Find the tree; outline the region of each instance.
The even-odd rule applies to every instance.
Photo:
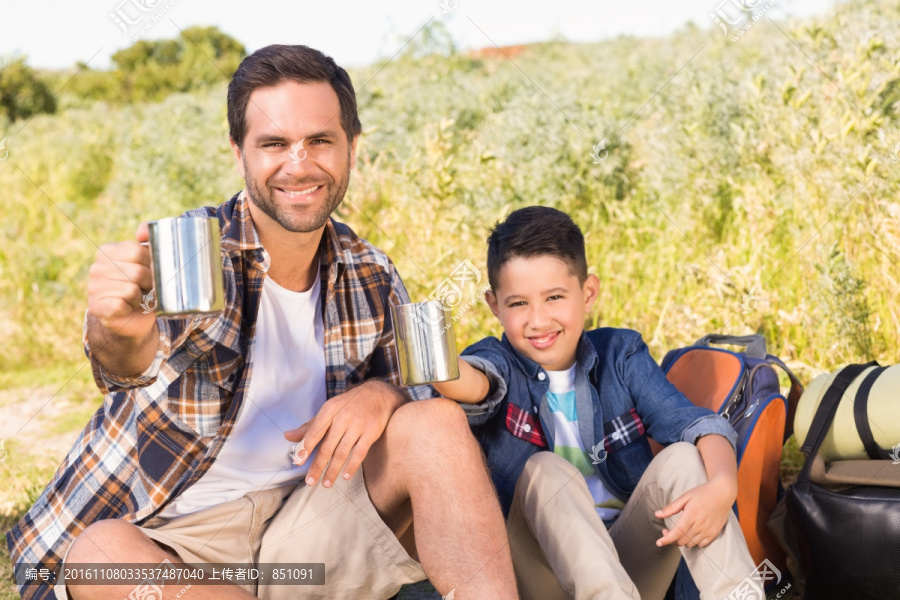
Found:
[[[53,113],[56,109],[56,99],[46,83],[38,77],[34,70],[26,65],[24,56],[14,60],[0,71],[0,108],[6,115],[11,122],[17,119],[26,119],[38,113]]]
[[[117,69],[110,74],[121,82],[125,101],[158,101],[172,93],[189,91],[205,87],[220,81],[228,80],[246,54],[244,46],[215,27],[196,26],[184,30],[177,39],[157,40],[140,40],[131,46],[116,53],[111,58]]]

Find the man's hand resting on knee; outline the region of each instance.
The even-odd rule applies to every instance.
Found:
[[[315,485],[328,465],[328,470],[324,473],[323,486],[330,487],[341,473],[341,467],[347,462],[342,476],[348,480],[356,473],[373,443],[381,437],[394,411],[409,400],[404,392],[391,384],[375,380],[370,380],[351,390],[328,400],[312,420],[295,429],[285,432],[284,436],[288,441],[299,442],[295,457],[296,464],[303,464],[318,445],[318,452],[309,470],[306,480],[307,485]]]

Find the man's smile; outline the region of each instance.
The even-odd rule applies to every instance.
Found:
[[[318,185],[303,189],[291,188],[280,187],[276,188],[280,191],[292,196],[296,196],[307,195],[314,192],[319,189],[322,185]]]

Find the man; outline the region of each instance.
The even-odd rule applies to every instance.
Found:
[[[440,592],[460,598],[516,598],[515,586],[500,507],[462,410],[444,398],[410,402],[399,383],[388,305],[409,302],[404,286],[387,256],[329,217],[345,194],[360,132],[355,93],[347,73],[324,54],[303,46],[269,46],[244,59],[227,89],[231,146],[247,188],[220,206],[187,213],[219,217],[227,308],[220,317],[160,320],[139,307],[152,282],[146,224],[139,226],[135,241],[102,245],[90,270],[84,346],[105,400],[40,498],[7,537],[17,567],[117,563],[326,563],[326,581],[323,586],[192,586],[186,593],[195,598],[387,598],[406,583],[429,577]],[[51,585],[38,581],[19,586],[23,598],[136,598],[134,585],[85,582]],[[163,598],[185,595],[180,586],[163,586]],[[430,388],[411,388],[417,399],[430,397]]]

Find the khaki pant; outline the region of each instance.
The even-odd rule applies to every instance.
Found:
[[[659,548],[655,543],[664,528],[672,529],[680,515],[664,520],[658,519],[653,514],[683,493],[708,481],[697,447],[686,443],[676,443],[666,448],[651,462],[619,517],[608,531],[596,512],[593,499],[580,472],[565,459],[550,452],[539,452],[529,459],[517,484],[507,526],[520,597],[527,600],[574,599],[608,600],[623,599],[662,600],[675,575],[680,558],[684,557],[704,600],[724,600],[755,569],[736,517],[731,512],[724,528],[710,544],[703,548],[679,548],[675,543]]]
[[[217,563],[236,563],[250,566],[260,563],[325,563],[325,585],[242,585],[250,593],[267,600],[281,600],[291,598],[316,599],[367,599],[390,598],[405,584],[424,580],[426,576],[420,564],[412,559],[378,514],[368,495],[361,467],[349,482],[340,477],[331,488],[302,484],[248,493],[242,498],[171,520],[152,519],[142,526],[142,531],[159,545],[188,564]],[[58,598],[67,599],[64,584],[56,584],[55,591]]]

